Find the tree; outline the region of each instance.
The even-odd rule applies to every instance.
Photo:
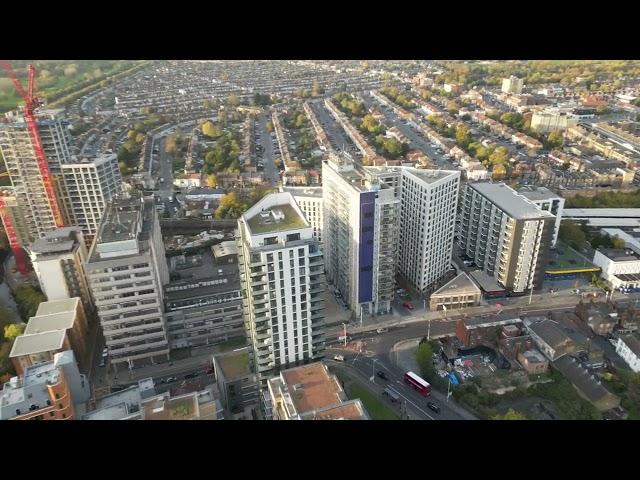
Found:
[[[270,119],[266,124],[266,128],[268,132],[273,132],[274,130],[274,126],[272,121]]]
[[[306,116],[302,113],[301,113],[296,116],[294,123],[294,128],[298,129],[305,125],[306,123]]]
[[[506,147],[497,147],[493,153],[491,153],[488,159],[492,165],[504,165],[508,163],[509,153]]]
[[[46,297],[39,289],[27,284],[22,284],[17,287],[14,292],[14,296],[17,304],[18,304],[18,310],[23,320],[26,320],[36,314],[37,309],[41,302],[46,301]]]
[[[227,102],[227,104],[234,107],[239,105],[240,103],[239,97],[237,95],[233,94],[232,94],[228,97]]]
[[[561,240],[566,243],[570,246],[576,249],[581,249],[585,246],[586,242],[586,236],[584,232],[577,223],[570,220],[566,220],[561,223],[558,234],[560,239]]]
[[[596,108],[596,113],[600,115],[606,114],[609,113],[609,109],[607,105],[598,105]]]
[[[614,248],[618,249],[622,249],[626,247],[626,244],[624,240],[620,238],[616,235],[614,235],[611,239]]]
[[[138,133],[135,138],[135,142],[139,144],[142,144],[146,138],[146,135],[142,133]]]
[[[563,133],[558,131],[559,132],[552,132],[548,135],[547,142],[547,148],[551,149],[552,148],[557,148],[563,145],[564,142]]]
[[[170,135],[166,137],[165,144],[165,152],[168,154],[173,154],[176,152],[177,148],[176,138],[174,135]]]
[[[471,141],[471,137],[469,133],[469,128],[464,125],[459,125],[456,129],[456,135],[455,133],[456,142],[463,148],[467,148],[467,147]]]
[[[249,207],[247,203],[240,201],[237,194],[234,192],[224,195],[220,201],[219,206],[216,210],[215,215],[215,219],[237,218],[243,214]]]
[[[314,81],[312,89],[312,95],[313,97],[317,97],[323,94],[324,92],[324,90],[317,81]]]
[[[4,339],[7,341],[13,341],[17,337],[23,334],[26,327],[26,323],[11,323],[11,324],[4,326]]]
[[[457,114],[459,110],[459,106],[458,105],[454,100],[451,100],[447,102],[447,111],[451,114]]]
[[[209,120],[207,120],[202,126],[202,130],[203,134],[211,138],[217,138],[222,135],[222,131],[218,124],[216,124]]]
[[[207,185],[211,188],[216,188],[217,186],[217,177],[213,174],[209,174],[207,177]]]
[[[491,420],[527,420],[527,417],[521,412],[514,410],[510,408],[506,413],[502,415],[498,414],[491,417]]]

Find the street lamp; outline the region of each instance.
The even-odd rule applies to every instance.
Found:
[[[428,319],[428,324],[427,337],[427,341],[430,341],[430,329],[431,319]]]
[[[343,322],[342,324],[343,326],[343,332],[344,346],[346,349],[347,341],[347,336],[346,327],[346,323]]]
[[[530,293],[528,305],[531,305],[532,300],[532,296],[534,287],[534,284],[532,283],[530,291]]]

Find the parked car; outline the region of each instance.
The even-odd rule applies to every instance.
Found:
[[[343,362],[345,361],[345,357],[342,355],[334,355],[333,359],[336,361]]]
[[[376,375],[380,378],[384,380],[388,380],[388,377],[384,371],[377,371]]]
[[[402,305],[409,310],[413,310],[414,308],[414,307],[410,302],[405,301]]]
[[[433,402],[428,402],[427,405],[428,408],[434,412],[438,414],[440,413],[440,408],[438,405]]]

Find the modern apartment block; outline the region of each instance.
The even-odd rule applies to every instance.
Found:
[[[323,200],[322,187],[281,187],[280,191],[291,193],[312,227],[314,232],[314,236],[318,241],[322,242],[323,214]]]
[[[244,311],[247,334],[251,348],[253,367],[264,387],[268,378],[272,377],[282,366],[296,365],[322,358],[325,345],[325,320],[323,295],[325,284],[323,254],[318,241],[313,238],[313,229],[290,193],[275,193],[266,196],[241,216],[238,222],[239,239],[238,254],[240,277],[244,298]]]
[[[162,237],[153,199],[124,193],[111,199],[91,248],[85,269],[108,349],[111,362],[115,367],[152,363],[162,357],[168,357],[169,349],[164,311],[164,286],[169,283],[169,274]]]
[[[27,367],[22,377],[13,377],[5,384],[0,392],[0,420],[12,419],[17,420],[71,420],[79,418],[84,412],[86,404],[91,394],[89,382],[85,375],[80,374],[73,352],[69,350],[55,354],[53,361]]]
[[[555,217],[555,223],[552,244],[553,249],[556,245],[565,202],[565,199],[545,187],[529,186],[525,186],[518,189],[518,193],[524,196],[534,203],[540,210],[551,212]]]
[[[541,288],[547,255],[552,242],[555,223],[555,218],[550,212],[541,210],[528,199],[502,183],[481,183],[466,184],[461,203],[461,214],[459,243],[464,253],[473,259],[476,265],[504,287],[514,292],[524,292],[532,288]]]
[[[93,311],[88,285],[84,271],[84,265],[88,257],[87,249],[83,235],[79,229],[72,227],[64,227],[45,233],[43,237],[34,241],[28,249],[33,266],[43,292],[49,301],[67,299],[75,297],[80,297],[87,312]]]
[[[5,121],[0,123],[0,148],[13,188],[16,201],[22,212],[28,238],[23,246],[41,237],[47,232],[56,228],[54,212],[49,201],[43,178],[40,171],[31,138],[21,115],[12,112],[5,115]],[[60,180],[61,164],[67,163],[70,158],[68,124],[58,111],[43,111],[38,116],[38,126],[45,155],[57,195],[57,201],[60,206],[61,186]],[[22,242],[26,239],[19,237]]]
[[[401,167],[401,213],[399,218],[398,273],[408,281],[414,289],[424,294],[433,291],[436,283],[443,278],[450,266],[455,231],[456,213],[460,181],[460,171],[429,170]]]
[[[502,82],[501,90],[505,93],[520,94],[522,93],[523,85],[523,79],[522,79],[512,75],[508,78],[504,78]]]
[[[121,177],[116,156],[112,154],[61,165],[61,175],[64,186],[64,193],[63,198],[69,225],[74,225],[81,228],[86,242],[90,245],[98,229],[101,217],[110,199],[121,190]]]
[[[396,190],[363,169],[356,167],[353,161],[346,156],[331,155],[323,164],[323,192],[324,220],[323,235],[326,264],[327,279],[342,295],[349,308],[358,316],[365,314],[382,314],[389,313],[394,296],[398,235],[398,218],[400,211],[400,199],[396,194]]]

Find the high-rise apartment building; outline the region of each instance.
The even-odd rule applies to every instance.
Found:
[[[95,303],[112,364],[116,366],[152,363],[163,356],[168,356],[169,351],[164,310],[164,286],[169,283],[169,274],[162,237],[153,199],[124,193],[112,198],[100,224],[97,235],[93,242],[85,268],[89,284]]]
[[[297,365],[321,358],[324,352],[325,336],[325,320],[323,294],[325,287],[323,253],[318,242],[313,237],[313,229],[289,192],[269,194],[243,214],[238,221],[239,240],[238,257],[242,288],[244,292],[244,311],[247,334],[252,351],[253,366],[264,387],[268,378],[272,376],[283,366]]]
[[[63,201],[68,220],[68,224],[80,227],[89,247],[94,237],[97,232],[101,217],[110,199],[121,190],[121,177],[116,156],[111,154],[61,165],[61,176],[63,184]]]
[[[396,190],[365,170],[355,166],[354,162],[346,156],[331,155],[329,159],[323,162],[323,204],[324,226],[322,232],[326,262],[327,279],[342,295],[349,308],[357,315],[389,313],[394,296],[398,235],[397,221],[400,209],[400,199],[396,194]]]
[[[398,257],[397,270],[416,290],[424,294],[433,291],[436,284],[446,273],[450,265],[454,238],[460,175],[460,171],[448,171],[420,169],[401,167],[401,212],[399,218],[399,228]]]
[[[13,113],[5,114],[5,121],[0,123],[0,148],[13,188],[16,201],[22,211],[29,242],[41,237],[47,232],[56,228],[55,212],[49,200],[43,177],[40,171],[35,151],[26,124],[21,115]],[[68,125],[61,115],[59,111],[44,111],[38,115],[38,129],[56,194],[57,204],[61,207],[61,165],[70,159]],[[18,237],[22,242],[26,239]]]
[[[322,187],[290,187],[284,186],[280,188],[281,191],[291,193],[312,227],[314,232],[314,236],[318,241],[322,242],[323,214]]]
[[[508,78],[503,78],[501,90],[505,93],[520,94],[522,93],[523,85],[523,79],[522,79],[512,75]]]
[[[552,242],[552,247],[555,248],[557,242],[565,201],[565,199],[552,191],[545,187],[529,186],[525,186],[518,189],[518,193],[526,197],[532,202],[541,210],[551,212],[555,217],[555,221],[554,232]]]
[[[93,311],[88,285],[84,271],[84,265],[88,258],[88,254],[83,235],[78,228],[71,227],[64,227],[45,233],[43,237],[34,241],[28,249],[33,266],[43,292],[49,301],[67,299],[75,297],[80,297],[87,312]]]
[[[547,255],[552,242],[555,222],[555,218],[550,212],[541,210],[528,199],[502,183],[481,183],[466,184],[461,205],[461,214],[459,243],[464,253],[473,259],[478,267],[497,280],[500,285],[514,292],[524,292],[532,288],[541,288]]]

